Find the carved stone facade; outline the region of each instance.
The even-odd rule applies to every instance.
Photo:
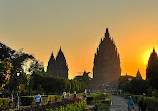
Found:
[[[56,60],[54,57],[53,52],[52,52],[50,59],[48,63],[47,69],[47,73],[53,76],[54,77],[61,77],[67,79],[68,79],[68,66],[66,62],[66,59],[61,49],[61,47],[57,55]]]
[[[107,28],[106,30],[105,37],[102,39],[101,40],[98,48],[97,49],[97,53],[96,51],[94,59],[93,74],[93,79],[91,83],[93,84],[93,88],[105,87],[105,85],[109,85],[117,82],[118,79],[121,75],[120,58],[118,53],[117,50],[117,49],[113,40],[110,36],[110,35]]]

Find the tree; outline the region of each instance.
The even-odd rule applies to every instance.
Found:
[[[147,89],[149,88],[149,84],[148,81],[143,80],[139,80],[135,78],[136,79],[131,80],[129,84],[130,86],[130,88],[129,92],[133,94],[142,95],[144,93],[148,94],[147,93]]]
[[[7,62],[0,61],[0,87],[2,87],[2,85],[5,86],[5,84],[9,79],[10,75],[10,71],[12,67],[11,63]]]
[[[134,79],[134,77],[127,75],[123,76],[120,76],[119,81],[118,79],[119,85],[118,83],[118,88],[124,91],[129,91],[130,86],[129,88],[129,82]]]
[[[10,60],[14,58],[15,57],[11,55],[15,55],[13,54],[17,51],[11,49],[11,48],[0,42],[0,61],[12,61]]]

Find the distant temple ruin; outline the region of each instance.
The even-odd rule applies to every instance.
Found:
[[[138,71],[136,75],[136,77],[138,80],[142,80],[142,77],[140,72],[138,68]]]
[[[106,86],[112,85],[116,85],[117,83],[117,81],[121,75],[120,59],[119,55],[117,51],[117,49],[113,40],[110,36],[108,29],[106,29],[106,31],[105,35],[103,39],[101,37],[101,40],[98,49],[97,47],[97,52],[95,54],[94,59],[93,74],[93,78],[91,82],[90,83],[91,88],[96,89],[105,89]]]
[[[66,59],[61,49],[61,47],[57,55],[56,60],[54,57],[53,52],[52,52],[50,59],[48,63],[47,69],[47,73],[53,76],[54,77],[61,77],[67,79],[68,79],[68,66],[66,62]]]

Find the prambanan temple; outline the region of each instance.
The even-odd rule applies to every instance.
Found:
[[[67,79],[68,79],[68,67],[65,56],[64,55],[61,49],[62,48],[60,48],[58,53],[56,59],[54,58],[53,51],[50,58],[50,59],[48,63],[47,69],[47,73],[53,76],[54,77],[61,77]]]
[[[93,74],[93,78],[90,83],[91,88],[95,89],[105,89],[105,87],[110,85],[118,83],[117,82],[117,81],[121,75],[120,59],[119,54],[117,50],[117,48],[113,39],[110,35],[108,29],[106,29],[106,31],[105,35],[103,39],[101,37],[101,40],[98,49],[97,47],[97,52],[95,54],[94,59]]]

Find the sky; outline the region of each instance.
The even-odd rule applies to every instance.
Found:
[[[69,78],[72,78],[85,70],[92,72],[94,56],[98,46],[101,38],[103,38],[106,28],[109,28],[110,35],[113,37],[120,55],[122,75],[126,74],[135,76],[139,68],[141,74],[145,79],[147,61],[149,56],[154,46],[157,52],[158,50],[158,0],[0,0],[0,41],[13,49],[18,50],[22,48],[24,52],[34,55],[39,61],[43,62],[45,69],[46,69],[52,50],[55,57],[59,51],[60,45],[62,49],[66,58],[69,69]]]

